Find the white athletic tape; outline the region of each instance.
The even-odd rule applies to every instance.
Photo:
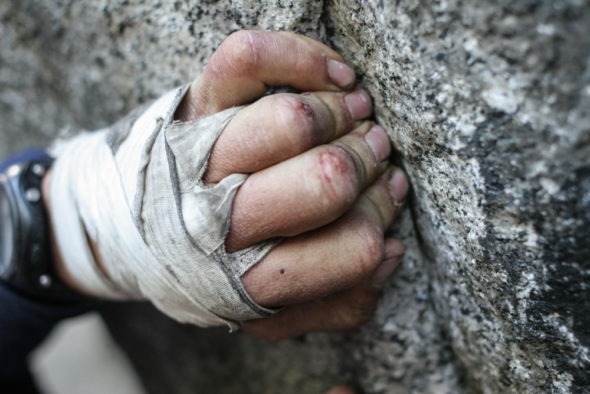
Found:
[[[226,253],[224,244],[229,227],[234,194],[247,177],[242,174],[233,174],[214,185],[204,184],[202,180],[213,144],[239,108],[234,108],[187,123],[172,122],[173,114],[186,91],[186,86],[163,96],[142,113],[136,112],[108,129],[82,134],[56,147],[55,152],[57,158],[52,171],[50,200],[53,223],[66,268],[86,292],[107,298],[118,299],[149,299],[163,312],[179,321],[208,326],[227,324],[232,329],[237,328],[240,321],[271,315],[273,311],[258,305],[247,294],[240,280],[241,276],[268,253],[276,242],[265,242],[234,253]],[[97,266],[88,240],[92,241],[103,263],[101,267]]]

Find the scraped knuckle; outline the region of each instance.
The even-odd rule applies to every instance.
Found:
[[[275,115],[278,127],[286,134],[286,137],[292,139],[294,143],[301,143],[302,145],[309,146],[313,143],[317,120],[317,114],[315,108],[311,105],[309,101],[298,95],[290,94],[278,94],[274,99]]]
[[[353,203],[357,196],[359,184],[355,162],[350,152],[343,148],[336,146],[325,146],[318,152],[317,159],[317,166],[320,178],[321,192],[326,198],[328,204],[334,204],[340,206],[348,206]]]

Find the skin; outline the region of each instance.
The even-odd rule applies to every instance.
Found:
[[[354,86],[355,76],[342,57],[321,43],[295,34],[243,31],[230,35],[216,51],[201,76],[194,81],[176,114],[177,120],[187,121],[237,105],[251,104],[233,118],[214,146],[205,180],[214,183],[235,172],[251,174],[235,196],[230,230],[226,243],[227,250],[239,250],[265,239],[281,236],[286,239],[242,277],[245,288],[256,302],[267,307],[282,307],[280,312],[268,318],[244,322],[243,331],[270,340],[278,340],[315,331],[330,331],[351,329],[365,323],[373,314],[381,287],[400,262],[405,250],[400,241],[383,236],[399,213],[408,191],[407,179],[401,170],[389,165],[390,145],[384,130],[367,119],[373,113],[368,93]],[[72,288],[78,288],[76,281],[61,263],[59,246],[53,242],[57,272]],[[288,86],[307,93],[263,96],[270,86]],[[44,181],[45,201],[51,176],[49,172]],[[100,264],[100,251],[95,250],[97,256]]]

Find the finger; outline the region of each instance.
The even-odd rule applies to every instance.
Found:
[[[352,287],[360,281],[371,279],[381,263],[403,253],[403,246],[399,241],[391,240],[386,244],[384,238],[384,230],[389,227],[401,208],[392,197],[396,191],[392,190],[392,179],[397,178],[389,172],[383,176],[363,194],[353,208],[344,216],[328,226],[285,240],[268,254],[265,258],[242,276],[242,281],[246,289],[255,302],[267,307],[276,307],[301,303]]]
[[[375,288],[379,289],[383,288],[386,282],[401,262],[402,259],[405,252],[405,248],[402,242],[396,239],[389,238],[385,240],[385,249],[383,261],[380,263],[372,274],[372,283]]]
[[[386,160],[390,152],[389,142],[383,129],[366,122],[352,132],[330,144],[317,147],[291,159],[251,175],[241,187],[236,195],[233,206],[230,230],[225,244],[229,250],[241,249],[259,241],[279,236],[291,236],[320,227],[335,220],[351,207],[361,191],[374,181],[387,168]]]
[[[215,144],[211,155],[205,180],[214,183],[219,181],[231,173],[252,173],[271,166],[306,151],[315,146],[329,142],[343,135],[352,129],[354,122],[366,118],[372,111],[370,96],[363,90],[359,89],[349,93],[337,93],[325,92],[302,94],[277,94],[264,97],[241,111],[231,120]]]
[[[375,284],[374,277],[372,281],[364,281],[349,289],[332,294],[326,297],[286,307],[276,314],[268,318],[252,320],[244,323],[243,330],[252,335],[268,340],[281,340],[312,332],[319,332],[338,331],[350,329],[361,326],[370,320],[374,313],[381,287]],[[386,254],[390,256],[380,265],[377,271],[381,271],[382,276],[385,272],[382,266],[387,265],[388,277],[399,266],[404,250],[403,244],[396,240],[390,239],[387,248]],[[394,259],[398,262],[395,264],[389,263]]]
[[[229,36],[214,53],[200,78],[194,81],[183,104],[187,105],[185,120],[192,119],[199,115],[210,114],[234,106],[248,103],[264,94],[269,86],[288,86],[304,91],[335,91],[351,87],[355,79],[355,74],[344,62],[341,56],[328,47],[314,40],[291,33],[276,33],[257,31],[240,31]]]
[[[251,335],[268,340],[275,341],[289,338],[312,332],[329,332],[347,330],[361,326],[370,320],[374,313],[380,292],[367,281],[353,288],[323,298],[300,304],[289,306],[284,308],[276,314],[267,318],[247,321],[242,326],[243,331]]]

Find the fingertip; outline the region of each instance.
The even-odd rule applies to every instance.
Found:
[[[375,157],[378,162],[382,162],[388,158],[391,152],[391,145],[389,141],[388,137],[383,128],[377,125],[374,125],[365,136],[365,140],[373,153]]]
[[[352,119],[356,120],[360,120],[366,118],[371,115],[373,109],[372,106],[372,102],[371,98],[367,92],[363,89],[357,89],[352,92],[346,95],[344,99],[345,103],[350,114]]]
[[[402,258],[405,253],[405,246],[400,240],[393,238],[385,238],[384,255],[384,260],[393,258],[397,257]]]
[[[372,283],[374,287],[378,289],[382,289],[389,278],[401,263],[401,258],[393,258],[384,261],[380,264],[373,275]]]
[[[328,58],[327,63],[328,75],[333,83],[339,87],[345,89],[352,87],[356,79],[356,75],[354,71],[346,64],[340,61]]]
[[[373,274],[372,281],[373,286],[378,289],[382,288],[401,263],[406,249],[401,241],[391,238],[385,239],[384,254],[384,259],[377,268]]]
[[[396,203],[400,205],[404,203],[406,199],[409,188],[409,183],[406,175],[403,170],[398,167],[393,167],[390,180],[389,179],[390,192]]]

